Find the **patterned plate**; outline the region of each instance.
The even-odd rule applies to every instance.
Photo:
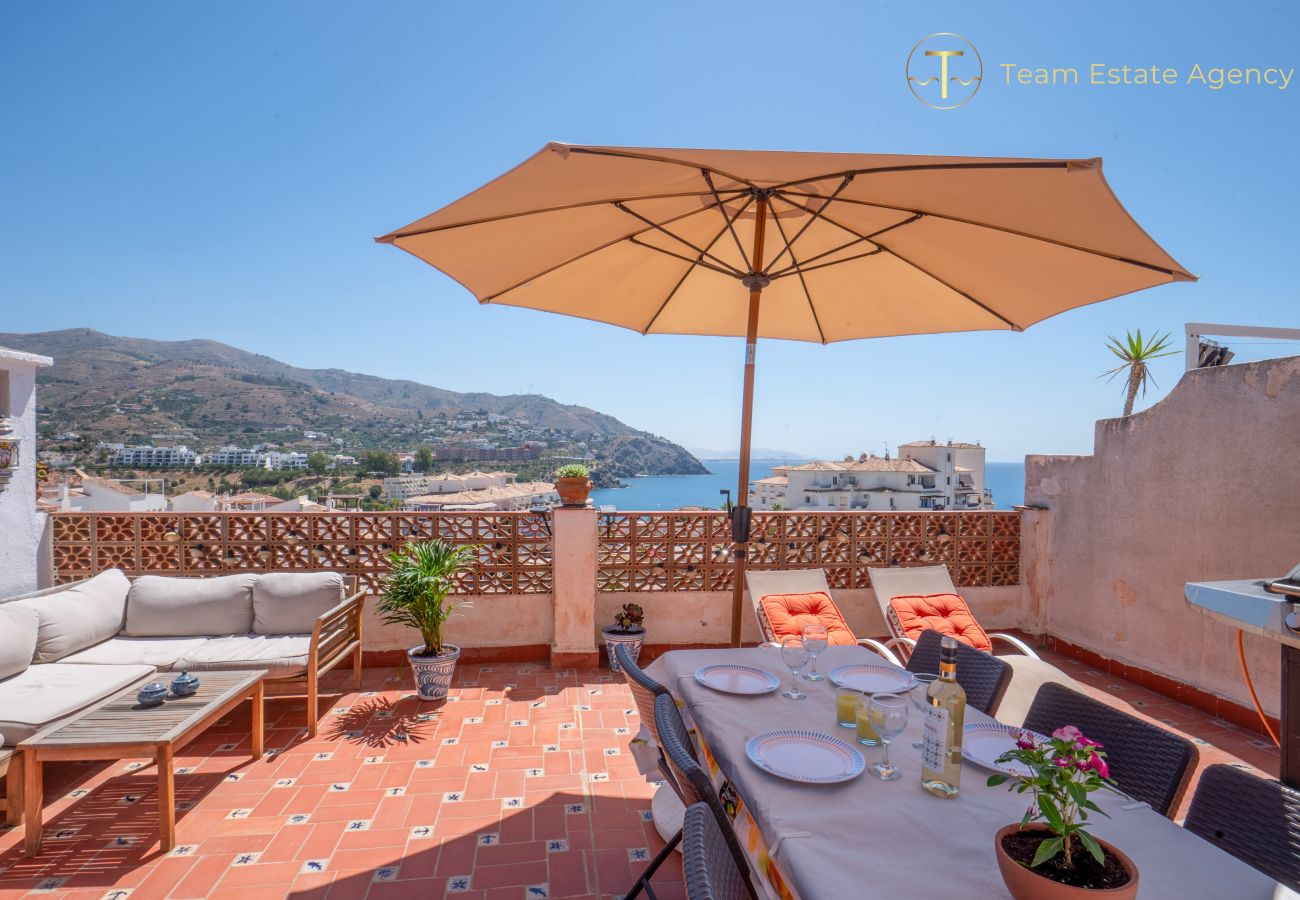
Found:
[[[840,666],[832,671],[829,675],[830,680],[837,686],[848,687],[868,693],[902,693],[908,691],[914,684],[910,673],[882,660],[878,663],[872,662]]]
[[[735,664],[716,664],[703,667],[696,671],[695,678],[702,685],[721,692],[745,695],[753,695],[770,693],[778,688],[780,683],[777,677],[763,669],[751,666]]]
[[[963,730],[962,753],[964,758],[983,768],[1014,776],[1030,776],[1033,772],[1026,766],[1017,762],[999,763],[994,762],[1002,753],[1015,748],[1017,739],[1025,729],[994,722],[966,723]],[[1038,740],[1046,742],[1047,738],[1034,732],[1027,732]]]
[[[819,784],[837,783],[853,779],[864,770],[865,762],[861,753],[849,743],[839,738],[818,732],[796,729],[781,729],[758,734],[747,743],[746,750],[749,759],[758,767],[771,774],[796,782]]]

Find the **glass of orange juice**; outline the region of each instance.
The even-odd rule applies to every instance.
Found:
[[[855,710],[856,737],[858,742],[866,746],[877,746],[881,744],[881,739],[875,729],[871,720],[870,709],[871,696],[860,692]]]
[[[863,695],[861,691],[846,687],[836,687],[835,692],[837,723],[841,727],[852,728],[856,727],[858,706],[863,702]]]

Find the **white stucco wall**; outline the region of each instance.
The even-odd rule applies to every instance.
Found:
[[[53,364],[49,358],[0,348],[0,385],[7,381],[5,396],[0,398],[0,415],[6,415],[13,432],[2,439],[19,441],[19,467],[0,491],[0,597],[26,592],[38,588],[38,561],[45,516],[37,512],[35,474],[36,453],[35,376],[38,369]]]

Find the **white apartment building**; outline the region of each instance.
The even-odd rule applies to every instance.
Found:
[[[264,455],[254,450],[228,446],[220,449],[202,454],[201,461],[203,465],[234,466],[242,467],[255,466],[262,466],[264,462]]]
[[[287,452],[270,451],[264,454],[264,466],[269,469],[278,470],[306,470],[308,454],[293,451]]]
[[[516,483],[512,482],[478,489],[436,493],[410,497],[403,501],[403,509],[407,511],[474,510],[496,511],[501,510],[525,510],[540,506],[552,507],[559,504],[560,499],[551,482],[536,482]]]
[[[984,492],[984,448],[977,444],[923,441],[901,445],[899,458],[865,455],[839,462],[823,461],[774,468],[772,476],[751,482],[751,502],[757,510],[921,510],[990,508],[993,499]]]
[[[87,512],[154,512],[167,510],[168,502],[165,493],[165,482],[161,479],[145,479],[125,481],[115,481],[82,474],[79,490],[72,491],[66,482],[59,484],[55,509]]]
[[[133,467],[187,467],[195,465],[199,460],[199,455],[183,444],[169,447],[139,446],[117,448],[108,459],[111,466]]]
[[[516,474],[502,471],[490,472],[473,471],[465,474],[448,473],[419,475],[406,475],[385,478],[383,482],[383,495],[385,500],[399,499],[403,501],[419,496],[484,490],[495,487],[504,487],[515,482]]]

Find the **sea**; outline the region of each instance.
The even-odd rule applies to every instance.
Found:
[[[719,492],[724,489],[730,490],[734,501],[739,472],[739,460],[702,460],[703,465],[710,470],[708,475],[659,476],[625,479],[627,487],[595,490],[591,496],[596,506],[612,506],[619,510],[640,511],[669,510],[685,506],[720,507],[726,499]],[[1024,479],[1024,462],[988,462],[986,466],[986,485],[992,492],[996,509],[1008,509],[1023,503]],[[796,465],[808,460],[753,459],[749,473],[752,480],[770,476],[774,467],[784,465]]]

